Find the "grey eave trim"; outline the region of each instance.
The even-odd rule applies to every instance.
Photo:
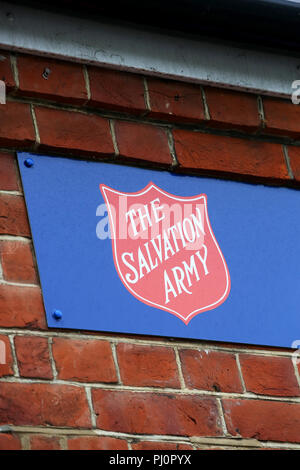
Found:
[[[253,92],[290,98],[291,92],[291,85],[294,80],[300,79],[300,59],[293,57],[266,52],[240,48],[206,41],[201,41],[150,32],[123,26],[101,23],[92,20],[82,19],[11,4],[7,2],[0,2],[0,48],[30,53],[101,66],[109,67],[196,83],[215,85]]]

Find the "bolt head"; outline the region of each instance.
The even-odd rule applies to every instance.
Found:
[[[51,69],[47,68],[45,68],[42,74],[42,77],[47,80],[48,79],[50,74],[51,74]]]
[[[53,315],[54,319],[59,320],[62,318],[62,312],[59,310],[54,310]]]
[[[28,158],[24,160],[24,164],[27,168],[31,168],[34,164],[34,163],[33,159],[29,158]]]

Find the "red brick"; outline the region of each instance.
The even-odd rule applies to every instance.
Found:
[[[31,244],[26,242],[3,240],[0,243],[0,250],[3,272],[4,278],[9,281],[37,283],[37,276],[33,259]]]
[[[89,115],[78,112],[60,110],[49,108],[35,107],[36,118],[40,136],[41,143],[40,148],[57,149],[62,149],[68,152],[75,152],[88,155],[110,155],[114,154],[114,149],[108,120],[96,115]]]
[[[49,426],[84,428],[89,428],[91,425],[89,408],[84,388],[66,385],[56,385],[41,383],[30,384],[24,383],[6,383],[2,382],[0,385],[0,424],[43,426]]]
[[[182,369],[185,381],[188,388],[196,389],[209,390],[221,392],[235,392],[237,393],[242,392],[242,386],[240,380],[235,356],[234,354],[210,351],[199,351],[188,349],[179,351],[182,364]]]
[[[10,285],[2,285],[0,287],[0,326],[5,327],[24,327],[33,329],[36,328],[45,328],[45,314],[40,289],[37,287],[22,287]]]
[[[144,90],[143,77],[129,73],[94,67],[89,67],[88,70],[91,94],[89,105],[105,109],[108,109],[136,114],[144,114],[146,110],[144,95]]]
[[[213,398],[176,394],[162,394],[135,392],[108,391],[95,388],[92,392],[95,411],[97,415],[97,426],[102,429],[112,431],[145,434],[191,435],[214,436],[222,434],[216,402]]]
[[[265,132],[271,134],[283,135],[286,136],[299,139],[300,135],[300,106],[292,104],[291,101],[287,101],[278,99],[269,98],[265,97],[263,100],[264,114],[265,115],[266,127]]]
[[[128,160],[142,160],[165,165],[170,165],[172,162],[166,132],[160,128],[152,125],[142,124],[138,124],[130,122],[116,121],[115,124],[115,130],[118,147],[121,156],[126,158]]]
[[[272,180],[288,180],[289,177],[281,145],[277,144],[229,137],[182,130],[176,130],[174,133],[176,153],[181,169],[190,171],[197,170],[201,170],[209,174],[224,174],[245,175],[256,179],[265,178]]]
[[[9,434],[0,434],[0,450],[21,450],[21,444],[19,438],[16,437],[16,436]]]
[[[23,236],[30,236],[30,230],[27,215],[24,199],[22,196],[7,194],[0,194],[0,234],[5,234]]]
[[[299,396],[300,392],[293,365],[291,359],[280,357],[268,357],[243,354],[240,357],[240,362],[242,369],[242,373],[247,391],[263,395],[284,396]]]
[[[135,450],[193,450],[193,446],[186,444],[181,444],[168,442],[148,441],[143,441],[136,443],[132,444],[132,449]]]
[[[6,90],[9,91],[15,88],[15,81],[13,75],[10,59],[10,55],[4,51],[0,51],[0,80],[4,81],[6,85]]]
[[[122,381],[124,385],[163,387],[180,387],[178,372],[174,351],[169,348],[149,346],[135,345],[122,343],[117,346],[118,359]]]
[[[14,338],[20,376],[25,377],[35,378],[52,379],[53,377],[50,361],[48,342],[48,338],[24,336],[17,336]]]
[[[39,57],[27,56],[18,56],[17,61],[19,80],[19,85],[18,94],[50,100],[58,102],[62,102],[74,104],[81,104],[86,102],[88,98],[83,71],[83,66],[78,64]],[[51,70],[46,79],[44,78],[46,69]]]
[[[191,122],[199,122],[205,120],[202,97],[200,86],[192,84],[184,83],[173,81],[155,79],[147,78],[151,111],[149,116],[159,118],[175,121],[177,120]]]
[[[227,428],[230,433],[235,436],[241,436],[244,438],[253,438],[264,441],[268,440],[275,441],[300,443],[300,404],[266,400],[244,400],[224,399],[223,404]]]
[[[35,135],[31,113],[29,104],[8,101],[5,105],[0,105],[0,146],[6,146],[27,147],[32,148],[33,144],[35,141]]]
[[[300,147],[289,146],[288,149],[288,154],[290,162],[291,169],[294,177],[296,181],[300,182]]]
[[[216,128],[233,129],[249,131],[257,130],[261,125],[258,109],[257,97],[251,94],[238,92],[211,87],[207,87],[205,90],[205,94],[210,116],[210,119],[208,125]]]
[[[114,438],[108,437],[86,437],[82,437],[70,438],[68,441],[68,449],[71,450],[128,450],[128,446],[126,441],[121,439]]]
[[[53,343],[53,355],[56,365],[59,379],[68,380],[75,380],[81,382],[101,382],[110,383],[117,382],[117,377],[114,364],[110,342],[105,341],[95,340],[83,340],[81,339],[75,340],[67,338],[54,338]]]
[[[9,153],[0,152],[0,189],[10,191],[19,190],[19,182],[17,174],[14,156],[13,154]]]
[[[54,436],[35,435],[37,436],[32,436],[30,439],[30,449],[33,450],[61,450],[60,442],[58,438]]]
[[[4,335],[0,335],[0,377],[9,376],[14,375],[13,366],[13,359],[12,355],[10,342],[8,337]]]

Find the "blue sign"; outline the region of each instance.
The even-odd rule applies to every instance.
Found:
[[[300,205],[300,191],[281,187],[272,187],[194,176],[178,175],[166,171],[137,168],[115,164],[19,153],[18,158],[38,266],[47,318],[49,327],[162,336],[289,347],[300,337],[300,220],[298,216]]]

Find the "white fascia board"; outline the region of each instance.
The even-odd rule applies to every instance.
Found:
[[[7,2],[0,2],[0,48],[47,56],[99,66],[110,67],[179,80],[212,85],[283,97],[291,97],[291,85],[294,80],[300,79],[300,58],[241,48],[218,43],[172,36],[161,33],[145,31],[125,26],[115,25],[83,18],[78,18],[11,4]]]

